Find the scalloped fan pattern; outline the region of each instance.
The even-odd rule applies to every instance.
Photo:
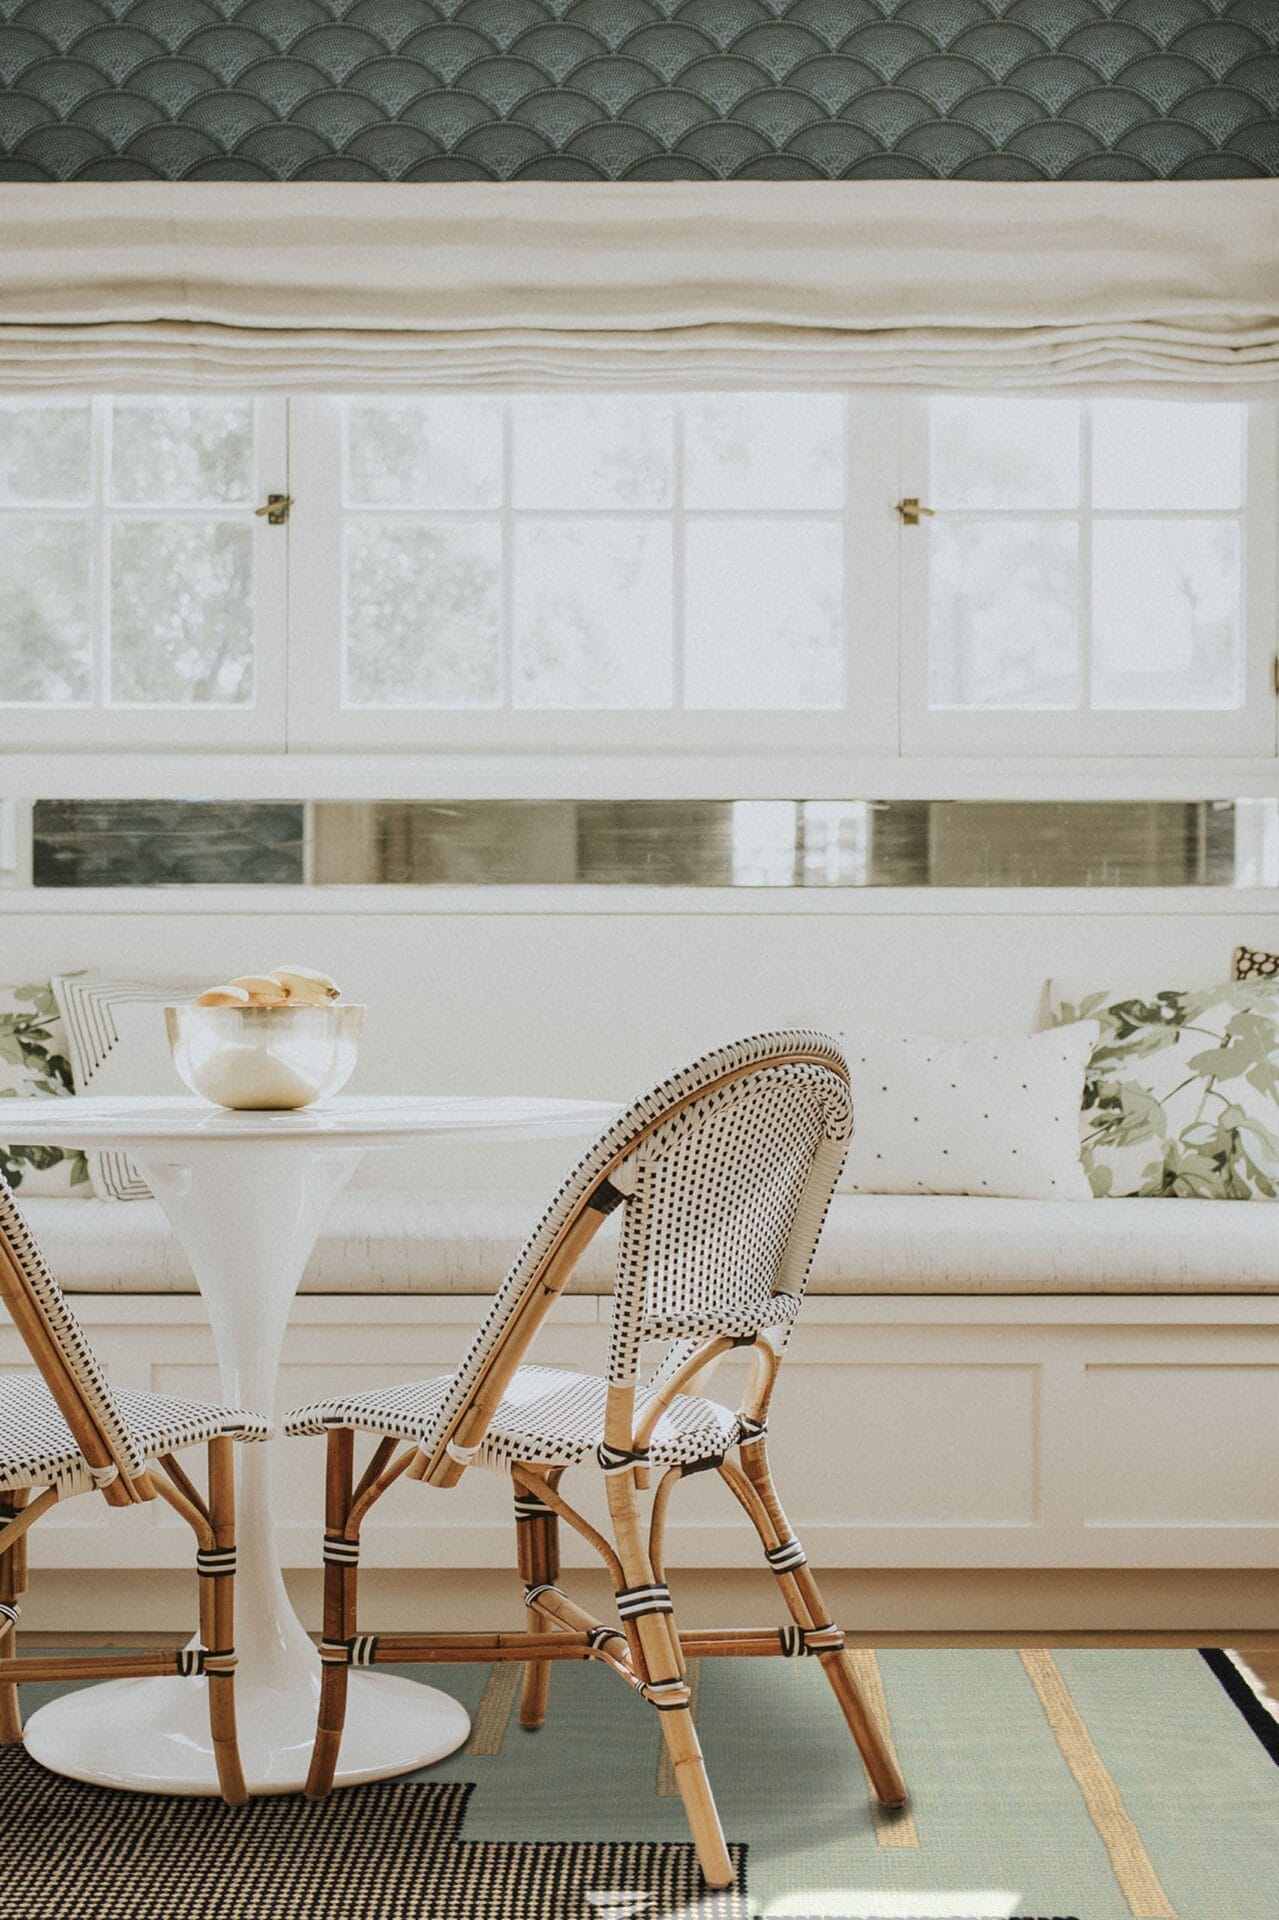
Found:
[[[1279,174],[1279,0],[0,0],[0,179],[648,180],[962,177],[1012,180],[1248,177]]]

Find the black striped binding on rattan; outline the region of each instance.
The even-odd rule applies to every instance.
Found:
[[[517,1488],[514,1497],[515,1518],[517,1522],[529,1520],[548,1514],[552,1511],[540,1498],[537,1494]]]
[[[739,1433],[739,1445],[743,1446],[748,1445],[766,1436],[768,1424],[767,1419],[757,1420],[743,1413],[738,1415]]]
[[[197,1571],[202,1578],[220,1578],[233,1577],[237,1569],[237,1557],[235,1548],[216,1548],[214,1549],[197,1549],[196,1556]]]
[[[323,1546],[323,1562],[326,1564],[349,1567],[359,1566],[360,1554],[360,1543],[337,1534],[325,1534]]]
[[[673,1614],[673,1605],[669,1589],[665,1583],[654,1583],[620,1590],[614,1595],[620,1619],[634,1621],[651,1614]]]
[[[586,1637],[588,1645],[597,1652],[610,1640],[619,1640],[625,1643],[626,1635],[615,1628],[604,1625],[598,1625],[588,1631]]]
[[[604,1177],[586,1200],[586,1205],[593,1210],[605,1215],[614,1211],[628,1197]]]
[[[647,1467],[650,1463],[650,1453],[648,1449],[626,1450],[601,1442],[596,1449],[596,1459],[601,1469],[606,1475],[624,1472],[633,1467]]]
[[[8,1625],[0,1625],[0,1633],[7,1631],[9,1627],[15,1626],[21,1615],[21,1608],[15,1603],[0,1601],[0,1621]]]
[[[187,1647],[176,1652],[174,1656],[176,1674],[186,1677],[213,1674],[229,1674],[235,1671],[237,1659],[234,1649],[208,1649]]]
[[[765,1556],[772,1571],[779,1575],[789,1572],[800,1566],[807,1564],[807,1556],[798,1538],[794,1537],[766,1550]]]
[[[538,1598],[544,1594],[553,1593],[563,1598],[567,1598],[562,1589],[550,1581],[539,1584],[525,1586],[525,1605],[530,1608],[534,1607]]]
[[[802,1629],[793,1624],[777,1629],[782,1655],[789,1658],[843,1651],[845,1644],[844,1634],[832,1621],[810,1629]]]
[[[637,1690],[645,1700],[660,1712],[688,1710],[691,1703],[691,1691],[687,1682],[680,1677],[659,1681],[649,1681],[641,1683]]]
[[[353,1636],[345,1641],[320,1640],[317,1650],[322,1663],[332,1665],[348,1665],[356,1667],[365,1667],[375,1664],[379,1636],[364,1634]]]

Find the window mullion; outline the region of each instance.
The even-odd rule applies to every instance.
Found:
[[[501,711],[514,711],[516,517],[514,506],[514,408],[509,398],[503,400],[502,417],[501,598],[502,688]]]
[[[686,563],[687,545],[685,467],[686,438],[684,398],[680,396],[672,407],[673,455],[673,503],[670,519],[671,530],[672,600],[672,672],[673,706],[676,711],[686,710]]]
[[[92,439],[91,576],[94,616],[93,627],[94,705],[100,711],[108,707],[110,688],[110,546],[111,526],[107,510],[108,475],[111,456],[112,400],[105,396],[96,396],[91,407]]]
[[[1080,504],[1078,520],[1079,536],[1078,554],[1079,682],[1076,709],[1085,712],[1093,711],[1093,535],[1092,402],[1086,401],[1080,405]]]

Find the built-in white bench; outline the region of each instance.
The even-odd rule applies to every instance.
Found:
[[[1185,1201],[1042,1202],[948,1197],[836,1196],[775,1405],[774,1448],[781,1484],[794,1489],[792,1517],[814,1561],[832,1569],[893,1569],[907,1582],[934,1570],[996,1579],[995,1597],[971,1603],[1009,1619],[1017,1580],[1048,1569],[1086,1583],[1060,1623],[1136,1624],[1115,1612],[1114,1578],[1140,1582],[1141,1625],[1210,1625],[1186,1598],[1221,1568],[1247,1587],[1244,1623],[1258,1624],[1256,1583],[1279,1559],[1279,1231],[1267,1205]],[[393,1189],[354,1188],[336,1198],[292,1315],[282,1379],[286,1401],[311,1399],[340,1379],[354,1389],[452,1367],[545,1196],[427,1198]],[[33,1199],[26,1212],[118,1384],[193,1395],[217,1393],[211,1339],[188,1267],[157,1204]],[[77,1502],[41,1528],[41,1562],[80,1578],[49,1590],[50,1623],[75,1628],[94,1605],[88,1573],[112,1578],[144,1623],[167,1624],[165,1606],[146,1585],[185,1561],[186,1536],[158,1510],[107,1532],[93,1503]],[[495,1476],[473,1474],[464,1500],[414,1490],[379,1509],[365,1556],[371,1570],[429,1566],[480,1575],[511,1566],[510,1502]],[[611,1229],[604,1230],[543,1332],[537,1357],[576,1368],[602,1366],[607,1335]],[[674,1505],[671,1564],[702,1571],[737,1565],[747,1544],[726,1505],[693,1482]],[[286,1565],[315,1566],[321,1475],[318,1443],[279,1446]],[[878,1601],[873,1623],[934,1624],[915,1615],[908,1586]],[[14,1334],[0,1328],[0,1365],[21,1362]]]

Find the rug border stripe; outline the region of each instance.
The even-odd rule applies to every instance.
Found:
[[[1022,1648],[1019,1657],[1111,1863],[1116,1882],[1134,1920],[1177,1920],[1177,1916],[1117,1785],[1105,1765],[1052,1653],[1045,1648]]]
[[[1256,1692],[1241,1669],[1226,1650],[1218,1648],[1199,1648],[1200,1656],[1273,1762],[1279,1767],[1279,1722]]]

